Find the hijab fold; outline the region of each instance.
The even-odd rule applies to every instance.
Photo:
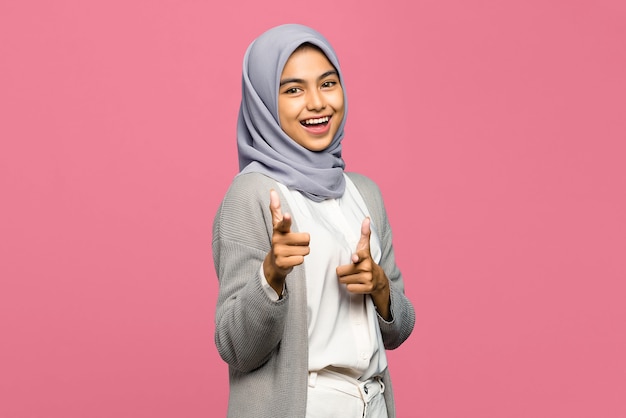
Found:
[[[295,24],[288,24],[275,27],[262,34],[248,47],[243,62],[242,97],[237,126],[237,141],[240,174],[258,172],[266,175],[292,189],[298,190],[309,198],[315,201],[341,197],[345,189],[345,180],[343,174],[345,164],[341,156],[341,142],[344,136],[345,114],[347,114],[347,104],[344,85],[337,57],[331,45],[320,33],[306,26]],[[302,43],[309,43],[319,47],[337,71],[344,90],[344,105],[346,110],[337,132],[328,147],[321,151],[311,151],[295,142],[280,128],[278,110],[278,95],[280,79],[284,66],[291,55]]]

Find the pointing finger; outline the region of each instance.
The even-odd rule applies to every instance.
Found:
[[[369,217],[363,220],[361,227],[361,235],[356,247],[356,252],[352,255],[351,259],[354,264],[358,263],[369,256],[370,244],[370,238],[371,232],[370,225],[370,221]]]
[[[280,232],[285,233],[290,232],[291,222],[292,224],[291,216],[287,213],[283,214],[281,207],[280,198],[277,191],[271,188],[270,193],[270,209],[272,216],[272,222],[274,229]]]
[[[370,224],[370,218],[368,217],[363,220],[361,227],[361,234],[360,239],[357,245],[357,252],[364,250],[369,250],[370,246],[370,237],[371,233]]]
[[[280,198],[276,190],[272,189],[270,191],[270,209],[272,216],[272,223],[275,227],[283,218],[283,214],[282,214]]]

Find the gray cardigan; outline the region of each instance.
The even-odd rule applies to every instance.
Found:
[[[280,194],[283,213],[290,212],[287,202],[274,180],[257,172],[237,176],[230,187],[214,219],[212,247],[215,267],[219,281],[219,293],[216,312],[215,342],[219,353],[229,366],[230,393],[229,398],[228,417],[239,418],[305,418],[308,375],[308,341],[305,273],[302,265],[295,267],[286,279],[287,294],[284,298],[275,302],[270,300],[262,289],[258,276],[261,264],[269,250],[273,228],[269,206],[269,191],[273,188]],[[386,349],[394,349],[407,339],[413,328],[415,320],[414,308],[404,294],[404,287],[401,274],[395,263],[390,226],[379,189],[370,179],[354,173],[347,173],[364,199],[380,237],[382,254],[380,264],[390,281],[392,321],[388,322],[379,317],[379,324]],[[385,397],[390,418],[396,417],[390,375],[386,370],[383,378],[386,386]],[[292,230],[297,231],[297,219],[293,219]]]

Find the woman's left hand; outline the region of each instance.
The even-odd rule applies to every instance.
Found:
[[[352,256],[352,263],[350,264],[339,266],[336,270],[340,283],[346,284],[347,290],[353,293],[364,294],[370,294],[380,316],[386,320],[390,320],[390,291],[388,279],[383,269],[372,259],[370,251],[370,239],[371,231],[369,218],[365,218],[361,227],[361,236],[357,246],[356,251]]]

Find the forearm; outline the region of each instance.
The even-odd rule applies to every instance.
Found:
[[[215,340],[218,351],[223,359],[233,367],[242,371],[248,371],[259,367],[267,361],[282,339],[282,333],[287,312],[287,298],[277,301],[270,300],[263,290],[258,275],[249,279],[244,287],[217,304]]]
[[[217,276],[219,280],[219,293],[215,318],[216,323],[215,340],[218,351],[223,359],[233,367],[244,372],[258,368],[268,360],[281,342],[287,314],[287,297],[277,301],[272,301],[262,287],[259,272],[266,256],[271,247],[271,239],[272,223],[268,199],[270,189],[275,188],[275,182],[267,177],[253,173],[236,177],[228,191],[214,219],[213,230],[213,255]]]
[[[412,304],[404,294],[396,288],[394,288],[393,282],[390,286],[390,302],[389,307],[391,320],[388,321],[379,314],[379,324],[385,348],[390,349],[394,349],[400,346],[409,336],[413,329],[415,321],[415,313]]]
[[[412,304],[406,296],[404,292],[404,279],[396,263],[393,248],[391,244],[391,235],[386,235],[383,240],[386,244],[383,248],[383,253],[381,258],[380,265],[388,278],[389,300],[389,319],[380,315],[379,318],[379,323],[385,346],[388,349],[394,349],[401,345],[409,336],[414,328],[415,320],[415,312]]]

